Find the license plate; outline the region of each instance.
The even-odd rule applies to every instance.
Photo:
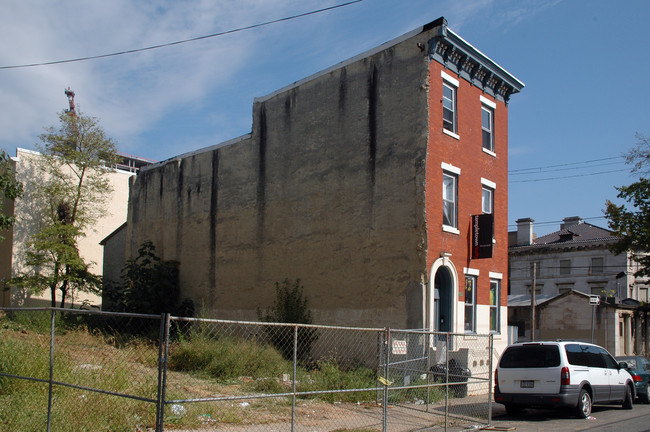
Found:
[[[521,380],[520,383],[520,387],[523,388],[534,388],[534,381],[532,380]]]

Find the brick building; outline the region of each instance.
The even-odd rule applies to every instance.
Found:
[[[273,304],[275,281],[300,278],[316,323],[383,326],[497,334],[497,344],[504,345],[507,322],[507,102],[524,84],[450,30],[442,18],[403,36],[254,101],[252,133],[242,137],[143,168],[132,181],[126,235],[126,256],[134,256],[142,242],[152,240],[163,259],[179,261],[182,296],[192,298],[202,314],[232,319],[257,319],[256,310]]]

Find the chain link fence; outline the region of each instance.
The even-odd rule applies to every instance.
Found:
[[[491,337],[372,328],[360,328],[215,320],[42,308],[38,309],[0,309],[0,431],[78,431],[89,430],[132,431],[363,431],[460,430],[488,425],[491,417]]]

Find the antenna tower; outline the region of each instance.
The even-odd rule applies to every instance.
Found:
[[[76,117],[75,107],[74,100],[75,93],[68,87],[65,91],[65,95],[67,96],[69,104],[69,109],[65,111],[70,114],[75,117]]]

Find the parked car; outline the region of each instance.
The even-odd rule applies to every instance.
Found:
[[[565,407],[571,409],[580,418],[590,418],[593,404],[622,404],[624,409],[632,409],[636,392],[633,379],[629,372],[621,365],[602,347],[588,343],[574,341],[521,342],[508,346],[498,362],[495,375],[494,401],[505,405],[508,414],[516,414],[527,408],[546,408]]]
[[[449,369],[447,373],[447,365],[442,363],[432,366],[429,371],[432,380],[435,382],[463,383],[465,384],[454,384],[449,386],[449,390],[456,397],[467,397],[467,383],[471,375],[470,369],[463,367],[454,359],[450,359],[448,363]]]
[[[638,399],[645,404],[650,404],[648,389],[650,378],[650,360],[642,356],[617,356],[616,360],[621,363],[625,363],[628,371],[631,375],[635,383]]]

